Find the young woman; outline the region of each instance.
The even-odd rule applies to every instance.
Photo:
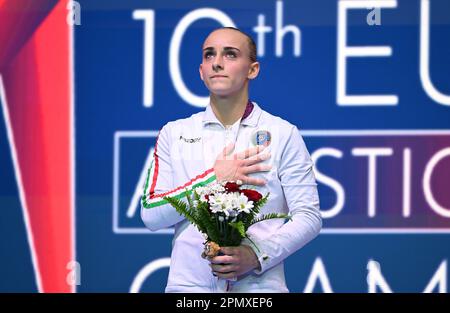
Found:
[[[170,122],[163,127],[157,139],[152,164],[149,170],[142,199],[141,216],[146,226],[153,231],[175,225],[175,231],[169,276],[165,292],[288,292],[285,280],[283,261],[318,235],[322,225],[317,187],[313,171],[313,163],[297,127],[282,119],[266,112],[257,104],[249,100],[249,82],[258,76],[260,65],[256,58],[256,47],[252,38],[238,29],[225,27],[216,30],[209,34],[203,45],[203,58],[199,69],[201,78],[210,92],[210,102],[205,111],[195,114],[188,118]],[[200,232],[162,198],[166,196],[177,196],[199,184],[208,184],[217,181],[234,181],[241,180],[244,184],[253,185],[263,194],[270,192],[269,200],[260,213],[270,212],[289,213],[293,219],[286,223],[280,219],[268,220],[254,225],[247,231],[257,247],[244,240],[240,247],[221,247],[222,255],[206,260],[201,257],[204,239]]]

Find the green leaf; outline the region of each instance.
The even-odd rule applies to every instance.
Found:
[[[229,223],[230,226],[238,231],[242,238],[244,238],[246,235],[246,231],[244,225],[245,224],[241,221],[237,222],[233,222]]]
[[[186,203],[179,199],[174,197],[164,197],[164,201],[165,200],[171,204],[179,214],[185,216],[189,221],[195,225],[197,225],[195,217],[192,210],[188,207]]]
[[[211,240],[217,243],[220,237],[220,232],[218,231],[216,223],[214,218],[210,213],[208,209],[208,205],[206,204],[199,204],[198,208],[197,206],[198,220],[199,224],[201,224],[205,232]]]
[[[259,222],[270,219],[281,218],[285,219],[292,220],[292,218],[290,215],[282,213],[271,213],[263,215],[262,216],[252,221],[249,226],[250,226]]]
[[[190,195],[191,195],[191,191],[188,190],[188,189],[184,189],[186,190],[186,193],[185,193],[189,206],[192,212],[194,210],[194,206]]]

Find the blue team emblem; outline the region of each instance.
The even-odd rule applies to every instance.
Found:
[[[255,145],[263,145],[267,146],[270,144],[271,140],[271,135],[269,131],[265,130],[259,130],[255,132],[252,137],[253,137],[252,140]]]

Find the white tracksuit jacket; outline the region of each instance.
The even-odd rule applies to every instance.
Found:
[[[216,178],[212,167],[217,156],[229,142],[235,142],[235,152],[243,151],[255,144],[256,131],[270,131],[271,144],[265,149],[271,153],[271,158],[263,162],[272,165],[271,172],[250,173],[250,176],[267,179],[268,183],[263,187],[250,186],[264,195],[270,191],[269,200],[261,210],[261,213],[279,212],[292,214],[292,220],[287,222],[281,219],[274,219],[258,223],[249,228],[248,233],[259,249],[248,243],[257,254],[261,267],[260,271],[253,271],[240,277],[232,283],[230,292],[289,292],[285,281],[283,260],[306,244],[318,235],[322,225],[317,187],[313,170],[313,163],[297,127],[282,119],[265,112],[253,101],[253,108],[247,117],[239,120],[231,127],[224,127],[216,117],[210,105],[203,111],[186,118],[167,123],[161,130],[158,136],[152,161],[147,177],[141,203],[141,216],[146,227],[154,231],[175,225],[175,230],[168,282],[165,292],[225,292],[226,281],[213,276],[208,261],[201,257],[204,239],[200,232],[163,199],[164,196],[184,197],[185,190],[212,183]]]

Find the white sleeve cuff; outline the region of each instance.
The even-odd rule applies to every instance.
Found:
[[[260,265],[260,270],[256,269],[252,270],[255,274],[260,275],[262,274],[268,269],[269,265],[269,261],[270,257],[265,253],[263,245],[252,237],[250,242],[250,240],[246,238],[242,239],[242,244],[248,245],[253,250],[256,255]]]

